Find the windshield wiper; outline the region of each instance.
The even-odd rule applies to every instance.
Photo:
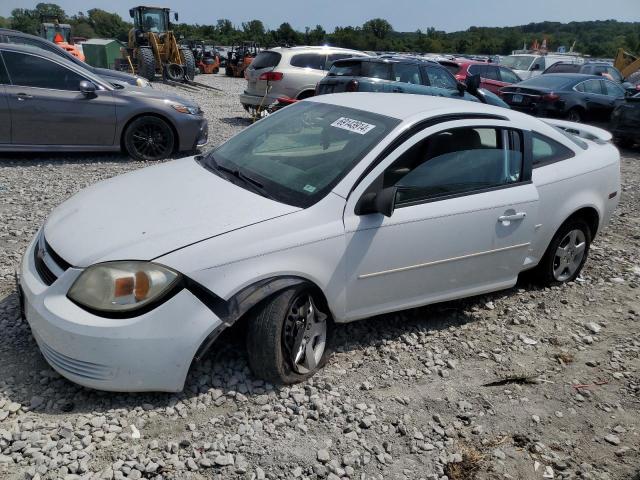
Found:
[[[217,170],[228,174],[250,186],[253,191],[269,199],[275,199],[269,192],[267,192],[262,183],[257,180],[252,178],[244,173],[238,168],[234,169],[221,165],[216,161],[213,155],[209,155],[208,160],[212,167]]]

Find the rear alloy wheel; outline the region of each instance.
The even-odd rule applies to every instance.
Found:
[[[160,160],[169,157],[173,151],[175,140],[173,131],[167,122],[157,117],[145,116],[136,119],[127,127],[124,138],[125,147],[130,156],[138,160],[149,161]]]
[[[331,324],[328,315],[321,311],[314,293],[308,287],[299,287],[286,290],[269,299],[250,321],[247,338],[247,348],[250,366],[256,375],[270,382],[288,384],[300,382],[311,376],[326,363]]]
[[[572,122],[581,123],[583,119],[583,115],[581,110],[578,108],[571,108],[567,113],[567,120]]]
[[[567,222],[561,227],[553,238],[543,258],[537,268],[539,280],[546,285],[556,285],[573,281],[578,277],[587,258],[592,237],[590,229],[586,222],[580,219],[575,219]]]

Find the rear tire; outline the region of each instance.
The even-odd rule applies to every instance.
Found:
[[[247,350],[250,367],[256,376],[275,384],[289,384],[301,382],[313,375],[327,363],[329,338],[331,330],[331,318],[320,310],[325,308],[315,294],[305,285],[285,290],[266,300],[249,320],[247,339]]]
[[[143,116],[136,119],[129,124],[124,134],[124,145],[127,152],[130,156],[137,160],[148,161],[154,161],[163,159],[168,157],[172,154],[175,143],[175,137],[172,129],[168,123],[160,118],[152,116]]]
[[[584,115],[582,110],[581,109],[577,107],[573,107],[567,112],[566,119],[569,121],[577,123],[581,123],[583,120]]]
[[[138,75],[152,82],[155,78],[156,70],[155,58],[151,49],[149,48],[138,48]]]
[[[187,49],[180,49],[184,60],[185,69],[184,70],[185,78],[190,81],[194,80],[196,73],[196,66],[195,59],[191,50]]]
[[[547,286],[557,285],[574,281],[580,273],[588,256],[592,234],[587,222],[580,218],[574,218],[564,223],[555,234],[544,256],[534,271],[536,278],[542,285]]]

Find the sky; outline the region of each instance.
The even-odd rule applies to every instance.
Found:
[[[614,19],[622,21],[640,21],[640,0],[398,0],[242,0],[238,1],[184,0],[151,0],[145,4],[170,7],[179,12],[180,22],[206,24],[214,24],[218,18],[227,18],[239,26],[244,20],[261,19],[267,28],[275,29],[283,22],[288,22],[299,31],[320,24],[330,33],[337,26],[360,25],[369,19],[379,17],[387,19],[397,31],[413,31],[430,27],[449,32],[467,29],[471,26],[512,26],[548,20],[561,22]],[[123,18],[128,19],[128,9],[139,4],[144,4],[144,0],[48,0],[59,5],[70,15],[93,8],[119,13]],[[13,8],[34,8],[38,0],[0,0],[0,16],[9,16]]]

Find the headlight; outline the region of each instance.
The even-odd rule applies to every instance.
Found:
[[[182,278],[180,274],[166,267],[149,262],[135,261],[119,261],[96,264],[86,269],[76,280],[68,292],[68,297],[73,301],[89,309],[113,313],[133,311],[160,299],[174,288]]]
[[[177,111],[183,113],[194,115],[200,114],[201,112],[200,108],[199,107],[195,107],[187,106],[180,104],[172,104],[171,106]]]
[[[142,87],[152,88],[152,87],[151,83],[147,80],[143,78],[139,77],[137,77],[136,82],[137,86]]]

